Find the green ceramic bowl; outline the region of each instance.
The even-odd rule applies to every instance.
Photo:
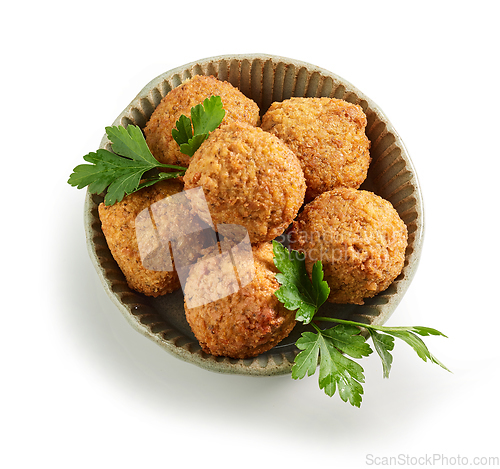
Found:
[[[208,58],[187,64],[164,73],[147,84],[115,120],[112,125],[137,125],[143,128],[154,110],[164,96],[183,81],[195,75],[211,75],[230,82],[258,104],[262,114],[267,110],[271,103],[292,97],[336,97],[360,105],[366,113],[368,122],[366,132],[371,144],[371,163],[367,179],[361,188],[372,191],[390,201],[408,227],[409,239],[403,271],[388,289],[361,305],[341,305],[325,304],[321,314],[372,324],[383,324],[392,314],[401,300],[413,278],[419,261],[423,238],[423,203],[416,172],[403,142],[385,115],[375,103],[348,82],[333,73],[313,65],[287,58],[260,54],[231,55]],[[182,291],[157,298],[149,298],[130,289],[109,250],[102,232],[97,208],[103,197],[87,193],[85,204],[85,225],[89,254],[107,293],[132,326],[166,350],[181,359],[206,369],[218,372],[265,376],[289,373],[295,357],[298,352],[294,344],[304,328],[298,323],[291,335],[271,350],[255,358],[247,359],[235,359],[215,357],[203,352],[185,320]],[[105,135],[100,148],[110,144]]]

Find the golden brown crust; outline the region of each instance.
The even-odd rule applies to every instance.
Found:
[[[99,206],[99,215],[102,225],[102,229],[112,255],[118,264],[124,275],[130,288],[150,296],[157,296],[172,292],[180,287],[179,281],[176,272],[158,271],[149,270],[143,267],[136,235],[135,219],[142,210],[165,197],[182,191],[183,185],[179,180],[169,180],[131,194],[125,197],[122,201],[106,207],[102,202]],[[144,235],[152,236],[152,232]]]
[[[306,206],[294,223],[291,232],[291,247],[306,254],[306,265],[310,273],[315,260],[321,260],[324,268],[325,278],[331,289],[329,301],[335,303],[346,303],[363,304],[363,298],[369,298],[386,289],[400,273],[404,265],[407,242],[407,228],[390,202],[370,192],[347,188],[340,188],[322,194]]]
[[[226,112],[223,122],[224,124],[234,121],[246,122],[254,126],[259,124],[260,118],[257,104],[227,82],[221,81],[211,76],[196,75],[171,91],[164,97],[151,116],[144,130],[146,141],[152,153],[159,162],[167,164],[179,164],[187,167],[190,162],[190,157],[181,153],[178,145],[173,138],[171,133],[182,113],[190,118],[191,108],[214,95],[221,96],[223,106]]]
[[[184,185],[180,180],[172,179],[157,183],[127,196],[121,201],[111,206],[99,205],[99,213],[103,231],[111,253],[122,271],[130,288],[146,295],[155,297],[169,293],[181,287],[170,252],[169,242],[174,242],[173,252],[181,266],[194,262],[210,239],[200,231],[207,227],[191,209],[185,198],[181,194]],[[192,234],[180,236],[181,230]]]
[[[282,234],[295,217],[304,200],[305,186],[304,176],[298,160],[291,150],[276,137],[258,128],[242,123],[234,122],[215,130],[196,152],[184,177],[185,189],[197,187],[203,188],[212,218],[215,223],[237,224],[246,227],[252,243],[268,241]]]
[[[270,349],[290,334],[295,324],[295,313],[287,310],[278,300],[273,293],[280,287],[275,278],[276,269],[273,262],[273,254],[271,242],[252,246],[255,270],[255,276],[251,282],[226,297],[190,309],[185,307],[187,321],[204,351],[216,356],[225,356],[235,358],[247,358],[256,356]],[[184,290],[185,298],[200,297],[210,300],[216,292],[228,286],[227,282],[221,280],[216,276],[207,275],[207,271],[214,272],[221,268],[221,256],[208,258],[208,263],[198,263],[191,270]]]
[[[262,128],[283,140],[299,158],[307,182],[306,201],[310,201],[321,193],[339,187],[347,187],[358,188],[365,179],[370,161],[369,149],[370,143],[365,134],[366,117],[361,107],[336,98],[292,98],[281,102],[274,102],[262,118]]]

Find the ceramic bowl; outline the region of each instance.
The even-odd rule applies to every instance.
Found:
[[[112,125],[137,125],[143,128],[161,99],[172,89],[194,75],[211,75],[231,83],[256,102],[263,114],[272,102],[294,97],[335,97],[360,105],[366,113],[368,122],[366,132],[371,144],[371,163],[367,178],[361,188],[372,191],[391,202],[407,226],[409,238],[404,267],[400,275],[387,290],[366,301],[364,305],[341,305],[325,304],[321,315],[329,315],[370,324],[383,324],[396,309],[414,276],[421,252],[423,237],[423,211],[422,198],[416,172],[403,142],[385,115],[374,102],[348,82],[330,71],[304,62],[277,56],[255,54],[251,55],[231,55],[208,58],[187,64],[164,73],[147,84],[115,120]],[[209,355],[202,351],[185,318],[182,291],[157,298],[149,298],[130,289],[109,250],[102,232],[97,208],[103,197],[87,193],[85,203],[85,226],[89,253],[104,288],[117,307],[134,328],[177,357],[206,369],[218,372],[266,376],[289,373],[298,350],[294,344],[304,329],[299,323],[290,336],[266,353],[252,359],[233,359]],[[101,149],[110,144],[105,135],[101,143]]]

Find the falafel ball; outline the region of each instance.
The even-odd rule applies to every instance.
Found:
[[[361,107],[340,99],[323,97],[325,98],[292,98],[272,104],[262,119],[262,128],[283,140],[299,158],[307,182],[306,203],[324,192],[339,187],[358,188],[366,178],[370,159],[369,149],[370,143],[365,133],[367,119]]]
[[[277,270],[273,262],[273,253],[272,246],[270,242],[252,246],[254,269],[254,276],[251,282],[227,296],[214,300],[214,292],[232,288],[228,283],[227,276],[221,276],[220,272],[227,270],[227,262],[225,266],[221,255],[202,258],[191,270],[184,288],[184,295],[188,300],[194,297],[198,300],[202,299],[204,304],[193,308],[188,308],[185,302],[186,319],[204,352],[217,356],[224,356],[234,358],[247,358],[254,357],[270,349],[290,334],[295,324],[295,312],[287,310],[278,300],[274,293],[280,287],[275,277]]]
[[[304,253],[306,257],[306,267],[310,274],[314,261],[321,260],[324,270],[326,280],[331,289],[328,300],[333,303],[344,303],[363,304],[363,299],[372,297],[386,289],[401,272],[404,265],[407,242],[407,228],[390,202],[371,192],[349,188],[340,188],[322,194],[306,206],[293,225],[290,234],[290,247]]]
[[[213,222],[240,225],[247,229],[252,244],[271,240],[282,234],[296,216],[303,203],[306,186],[303,172],[296,156],[281,140],[257,127],[239,122],[234,122],[214,130],[193,155],[192,160],[184,176],[185,189],[202,186]]]
[[[112,255],[123,273],[130,288],[146,295],[155,297],[173,292],[181,286],[169,250],[168,241],[175,239],[179,260],[186,262],[194,262],[201,249],[205,247],[202,230],[207,226],[194,213],[185,213],[187,204],[182,201],[183,182],[176,179],[169,179],[125,196],[122,201],[110,206],[101,203],[98,208],[103,232]],[[192,236],[176,236],[180,226],[187,227],[195,234]],[[164,201],[168,200],[173,203],[169,205]]]
[[[179,147],[172,136],[172,129],[176,127],[176,122],[182,114],[190,118],[191,108],[214,95],[220,96],[222,100],[225,116],[222,122],[224,124],[234,121],[243,121],[255,126],[260,123],[259,109],[256,103],[250,99],[228,82],[221,81],[211,76],[196,75],[179,86],[171,90],[161,101],[151,116],[144,129],[146,141],[153,155],[160,163],[188,166],[190,162],[190,157],[180,152]]]

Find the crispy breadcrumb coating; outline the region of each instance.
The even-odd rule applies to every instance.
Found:
[[[195,153],[184,177],[185,188],[203,187],[210,213],[215,224],[221,223],[241,225],[247,229],[252,243],[268,241],[282,234],[296,216],[304,200],[305,188],[304,175],[297,158],[289,148],[276,137],[258,128],[239,122],[233,122],[214,131]]]
[[[305,175],[307,187],[306,202],[310,201],[323,192],[339,187],[358,188],[366,178],[370,160],[369,149],[370,143],[364,132],[367,122],[366,116],[360,106],[336,98],[292,98],[281,102],[274,102],[262,118],[262,128],[283,140],[298,157]]]
[[[242,288],[236,288],[236,292],[212,302],[215,291],[225,291],[229,286],[225,271],[231,270],[231,263],[223,263],[223,257],[208,254],[204,262],[198,262],[191,270],[184,290],[185,298],[205,298],[207,303],[190,309],[185,307],[187,321],[204,351],[216,356],[225,356],[235,358],[247,358],[256,356],[270,349],[290,334],[295,324],[295,312],[287,310],[278,300],[274,293],[280,287],[275,277],[277,270],[274,265],[272,246],[270,242],[252,246],[255,271],[254,279]],[[219,271],[221,275],[210,275]]]
[[[294,222],[290,235],[291,239],[290,248],[306,253],[306,268],[311,272],[315,260],[321,260],[324,270],[325,278],[331,289],[329,301],[335,303],[346,303],[363,304],[363,299],[371,297],[386,289],[401,272],[404,265],[407,242],[407,228],[396,211],[388,201],[371,192],[347,188],[340,188],[324,193],[308,204]]]
[[[171,256],[169,242],[175,242],[175,252],[180,257],[176,259],[186,264],[195,261],[204,247],[205,239],[201,231],[207,226],[193,213],[185,211],[187,204],[180,198],[171,198],[175,195],[180,195],[183,189],[183,183],[176,179],[169,179],[126,196],[122,201],[110,206],[101,203],[98,208],[104,234],[111,253],[122,271],[130,288],[146,295],[155,297],[169,293],[181,287],[175,268],[175,263]],[[189,236],[178,236],[181,227],[187,227],[195,234]],[[173,205],[167,205],[164,201],[168,199]]]

